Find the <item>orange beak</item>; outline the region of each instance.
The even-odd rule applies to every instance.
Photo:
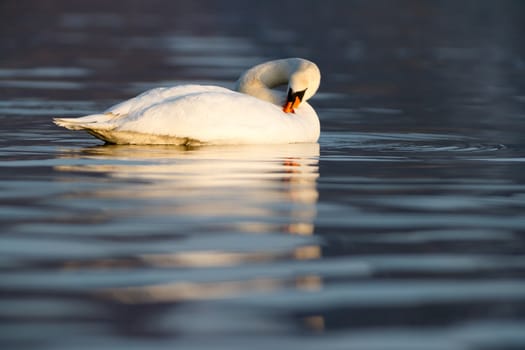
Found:
[[[294,101],[287,101],[283,107],[283,111],[286,113],[295,113],[294,109],[298,107],[301,102],[301,99],[297,96],[292,100]]]

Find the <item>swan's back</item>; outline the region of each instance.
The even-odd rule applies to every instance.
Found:
[[[197,93],[210,92],[229,92],[230,90],[219,86],[201,85],[192,84],[188,85],[183,85],[171,87],[160,87],[149,90],[135,97],[113,106],[106,110],[104,113],[111,113],[115,115],[126,115],[138,112],[159,103],[166,101],[166,100]]]

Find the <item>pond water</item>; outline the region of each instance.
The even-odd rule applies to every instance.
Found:
[[[297,1],[100,1],[9,1],[0,4],[0,170],[0,344],[2,349],[399,349],[523,349],[525,345],[525,29],[525,3],[519,1],[421,2],[306,1],[298,5]],[[272,58],[302,56],[318,63],[323,74],[322,87],[311,102],[321,118],[322,134],[318,144],[181,148],[157,146],[107,146],[86,134],[61,129],[50,123],[53,116],[78,116],[99,111],[151,87],[193,82],[232,87],[239,74],[252,65]]]

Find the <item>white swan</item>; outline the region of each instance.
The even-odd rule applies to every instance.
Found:
[[[186,85],[156,88],[145,92],[138,96],[111,107],[103,113],[77,118],[55,118],[53,123],[71,130],[84,130],[96,137],[109,143],[120,144],[163,144],[186,145],[215,144],[268,144],[317,142],[320,132],[319,120],[315,111],[306,101],[316,93],[320,83],[320,71],[314,63],[300,58],[290,58],[271,61],[255,66],[244,73],[237,82],[235,91],[216,86]],[[273,89],[287,84],[288,94]]]

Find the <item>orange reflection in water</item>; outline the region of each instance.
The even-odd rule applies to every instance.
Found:
[[[172,302],[176,302],[194,300],[221,299],[243,294],[267,292],[282,288],[283,282],[279,280],[259,278],[255,278],[251,280],[241,281],[229,281],[202,283],[184,282],[185,281],[139,287],[129,287],[108,289],[100,292],[99,295],[124,303]]]

